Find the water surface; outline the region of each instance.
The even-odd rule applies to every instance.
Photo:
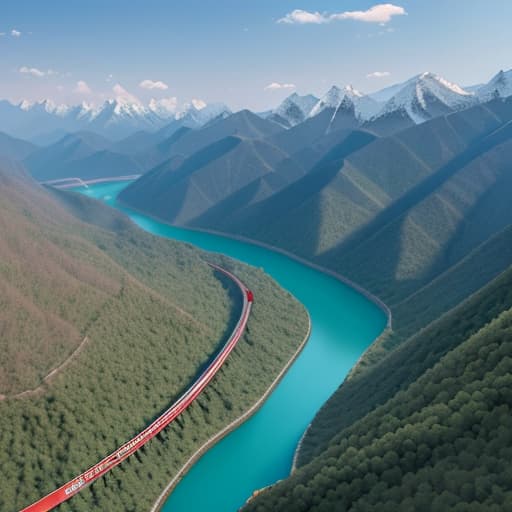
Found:
[[[386,325],[386,317],[378,307],[356,291],[332,277],[311,268],[281,254],[250,244],[215,235],[173,227],[122,207],[116,201],[116,196],[128,183],[96,184],[80,191],[95,198],[101,199],[129,215],[140,227],[156,235],[191,243],[205,250],[222,253],[252,265],[262,268],[307,307],[312,323],[311,337],[303,352],[261,409],[248,421],[206,453],[193,467],[172,493],[163,507],[163,512],[233,512],[240,508],[253,491],[286,477],[289,473],[295,447],[305,429],[321,406],[338,387],[347,373],[370,343],[379,335]]]

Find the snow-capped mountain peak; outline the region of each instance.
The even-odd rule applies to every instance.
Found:
[[[152,98],[149,103],[148,108],[157,115],[163,119],[174,119],[176,114],[177,106],[177,102],[176,98],[172,97],[170,98],[165,98],[158,100]]]
[[[311,110],[318,101],[318,98],[310,94],[302,96],[295,92],[294,92],[283,101],[273,112],[280,114],[284,114],[288,110],[291,105],[297,106],[304,115],[304,116],[308,115]]]
[[[365,96],[365,95],[356,89],[351,85],[349,84],[343,88],[343,91],[345,95],[351,98],[361,98]]]
[[[17,105],[22,111],[36,113],[40,113],[56,115],[62,117],[66,116],[73,107],[65,104],[57,104],[52,101],[53,100],[45,99],[44,100],[36,101],[23,100]]]
[[[318,98],[310,94],[302,96],[295,92],[294,92],[282,101],[280,105],[268,114],[267,118],[286,127],[292,127],[304,121],[308,116],[311,110],[318,101]]]
[[[407,81],[397,93],[388,100],[377,117],[382,117],[398,111],[405,113],[417,124],[421,123],[433,117],[467,107],[474,102],[475,95],[465,90],[459,86],[431,72],[425,72]]]
[[[313,117],[319,114],[326,109],[330,108],[335,109],[339,106],[344,96],[342,89],[335,85],[334,85],[319,99],[317,103],[310,112],[309,117]]]
[[[18,106],[21,110],[26,111],[30,110],[34,104],[34,102],[25,99],[18,103]]]
[[[512,70],[506,71],[500,70],[488,83],[480,87],[476,93],[480,101],[485,102],[489,101],[497,97],[506,98],[504,97],[512,96]]]
[[[319,99],[310,94],[304,95],[299,95],[296,91],[288,96],[275,108],[260,114],[260,116],[276,123],[286,128],[290,128],[299,124],[307,118],[309,113]]]
[[[373,99],[357,90],[351,84],[341,88],[337,86],[332,86],[322,98],[317,103],[310,113],[308,117],[314,117],[326,109],[333,109],[337,110],[341,107],[354,108],[355,114],[358,118],[365,120],[375,114],[380,105]]]
[[[233,112],[223,103],[215,103],[207,104],[201,100],[192,100],[190,103],[184,104],[182,108],[175,114],[175,119],[181,121],[181,124],[190,128],[197,128],[202,126],[217,118],[225,118]]]

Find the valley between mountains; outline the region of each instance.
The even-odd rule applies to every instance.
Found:
[[[0,199],[2,328],[0,366],[0,463],[6,472],[0,488],[0,508],[20,508],[67,479],[151,419],[196,374],[236,316],[230,286],[216,278],[200,250],[143,233],[123,215],[81,195],[48,188],[37,183],[72,177],[86,180],[142,175],[119,193],[119,204],[172,225],[247,239],[279,249],[356,283],[388,306],[393,320],[384,334],[371,345],[316,416],[301,442],[294,474],[253,497],[244,511],[500,511],[512,508],[512,381],[512,71],[500,71],[486,84],[465,88],[429,72],[368,96],[350,86],[330,88],[322,97],[293,94],[267,112],[232,111],[223,104],[189,105],[178,113],[155,103],[146,106],[113,99],[98,107],[0,102]],[[145,510],[186,458],[206,439],[250,406],[285,365],[308,330],[305,308],[261,271],[214,255],[239,274],[258,296],[240,352],[190,411],[132,464],[128,463],[61,510]],[[38,395],[18,401],[18,393],[40,386],[45,375],[72,354],[86,335],[89,341],[79,356]],[[144,337],[150,352],[137,342]]]

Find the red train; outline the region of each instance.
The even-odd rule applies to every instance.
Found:
[[[214,268],[231,278],[245,294],[244,306],[239,320],[226,344],[197,380],[183,393],[181,397],[153,422],[141,432],[104,459],[74,479],[39,500],[35,503],[23,509],[22,512],[47,512],[68,499],[118,465],[154,437],[186,409],[210,382],[223,364],[241,337],[246,326],[254,297],[252,291],[248,290],[237,277],[220,267],[210,264]]]

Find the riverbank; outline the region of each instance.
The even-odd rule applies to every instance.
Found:
[[[366,293],[362,293],[339,276],[276,248],[230,236],[222,236],[203,230],[183,229],[128,208],[115,200],[125,183],[96,185],[88,191],[82,188],[81,192],[101,200],[127,214],[135,224],[156,235],[195,245],[204,250],[223,254],[264,270],[305,305],[310,316],[312,326],[309,342],[279,384],[267,398],[260,410],[222,441],[204,447],[202,457],[171,484],[169,480],[178,472],[178,467],[174,468],[164,489],[165,482],[150,500],[151,504],[159,494],[169,495],[169,491],[175,488],[165,502],[163,510],[177,512],[199,512],[205,510],[237,510],[256,489],[260,489],[288,476],[292,460],[299,440],[316,413],[338,387],[361,355],[389,323],[389,316],[384,308]],[[282,366],[296,349],[296,345],[281,362]],[[305,330],[295,338],[304,337]],[[205,492],[196,492],[204,486]],[[221,440],[211,432],[216,441]]]
[[[311,320],[308,313],[308,329],[306,335],[297,349],[290,359],[264,393],[252,407],[208,440],[191,456],[165,488],[160,495],[150,510],[150,512],[159,512],[165,503],[169,495],[195,463],[211,448],[229,434],[250,418],[257,412],[279,384],[305,347],[309,339],[311,331]]]
[[[219,236],[260,247],[283,255],[302,264],[332,277],[354,289],[377,306],[385,313],[387,320],[386,329],[374,342],[378,341],[387,331],[392,329],[392,313],[390,309],[381,299],[352,280],[334,271],[296,255],[284,249],[257,240],[242,236],[215,230],[185,226],[177,224],[173,224],[157,216],[131,206],[117,198],[116,201],[123,207],[138,213],[154,220],[172,227]]]
[[[56,188],[65,190],[82,186],[88,187],[90,185],[113,182],[133,181],[141,177],[141,174],[137,174],[135,175],[129,175],[92,179],[88,180],[84,180],[78,177],[65,178],[40,182],[41,185],[51,186]],[[71,182],[73,183],[66,183]]]
[[[381,299],[350,279],[329,269],[307,260],[288,251],[269,244],[242,236],[209,229],[191,227],[172,224],[161,218],[131,206],[118,199],[115,199],[121,206],[150,218],[156,221],[172,227],[219,236],[260,247],[280,254],[331,277],[352,288],[362,295],[382,310],[386,316],[386,327],[382,332],[361,355],[344,380],[348,379],[353,371],[364,357],[367,351],[376,343],[389,334],[392,329],[392,313],[390,309]],[[153,507],[150,512],[157,512],[163,505],[165,500],[190,468],[205,452],[243,422],[243,420],[203,449],[203,446],[191,459],[190,464],[184,471],[179,473],[167,487],[159,498],[161,501],[158,507]],[[304,431],[295,449],[291,467],[290,474],[296,470],[301,447],[311,425],[311,422]]]

